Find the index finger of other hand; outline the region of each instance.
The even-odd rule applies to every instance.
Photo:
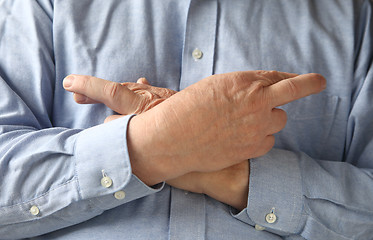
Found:
[[[326,80],[322,75],[314,73],[308,73],[310,74],[305,74],[290,78],[282,80],[269,86],[264,89],[268,92],[266,95],[270,97],[270,100],[274,108],[275,107],[280,106],[295,100],[314,94],[318,93],[325,89],[326,85]]]

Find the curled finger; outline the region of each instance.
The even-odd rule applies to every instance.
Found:
[[[272,135],[268,135],[268,136],[264,138],[264,140],[260,143],[260,147],[257,150],[250,158],[254,158],[262,156],[269,152],[273,147],[275,143],[275,137]]]
[[[99,103],[99,102],[86,96],[82,94],[76,93],[74,93],[73,97],[75,102],[79,104],[94,104]]]
[[[271,110],[271,120],[272,120],[270,125],[268,128],[268,134],[272,135],[282,130],[286,125],[287,119],[287,115],[285,111],[281,109],[275,108]]]

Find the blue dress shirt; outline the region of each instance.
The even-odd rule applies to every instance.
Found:
[[[257,240],[296,239],[373,239],[373,42],[372,1],[364,0],[151,0],[0,0],[0,239],[36,238],[33,239],[181,239],[253,239]],[[71,94],[62,88],[62,79],[70,73],[91,75],[117,82],[135,81],[140,77],[146,77],[152,85],[180,90],[212,74],[255,69],[275,70],[299,73],[317,72],[323,74],[329,82],[324,92],[282,106],[288,114],[287,127],[276,136],[276,147],[264,156],[251,160],[250,182],[247,208],[239,212],[207,196],[184,191],[162,184],[151,188],[142,183],[132,172],[126,144],[126,129],[130,116],[102,125],[104,118],[114,113],[103,105],[79,105],[74,102]]]

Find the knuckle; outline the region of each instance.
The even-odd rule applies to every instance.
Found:
[[[235,83],[240,84],[247,82],[247,76],[243,73],[245,72],[232,72],[231,74],[230,72],[229,78],[225,78],[226,80],[230,80]]]
[[[286,86],[288,90],[288,92],[292,98],[296,98],[300,90],[299,88],[292,79],[288,79],[286,82],[287,85]]]
[[[277,71],[270,71],[268,74],[268,75],[270,79],[275,80],[277,81],[278,79],[282,79],[282,78],[281,74]]]
[[[265,70],[259,70],[255,71],[256,73],[256,74],[260,75],[264,75],[268,74],[269,71]]]
[[[256,112],[262,110],[266,105],[267,107],[267,98],[268,98],[265,93],[264,90],[265,83],[262,81],[257,81],[252,84],[252,85],[248,92],[245,96],[247,105],[251,111]]]
[[[119,84],[121,84],[121,85],[126,87],[130,89],[131,88],[132,88],[137,84],[130,82],[124,82]]]
[[[103,94],[113,99],[117,98],[118,94],[119,88],[121,85],[119,83],[113,82],[107,82],[109,83],[105,83],[103,91],[105,93]]]
[[[259,77],[264,78],[266,83],[266,85],[270,85],[275,83],[282,79],[287,78],[280,72],[275,70],[267,71],[263,70],[259,70],[257,73]]]
[[[146,98],[141,98],[140,101],[137,106],[135,112],[134,110],[134,114],[139,114],[144,112],[148,109],[147,108],[151,101],[147,98],[145,97]]]
[[[169,89],[165,89],[164,92],[163,96],[164,95],[163,97],[169,97],[173,95],[173,92]]]
[[[274,70],[258,70],[257,73],[259,75],[261,75],[269,78],[276,77],[279,75],[279,72]]]
[[[278,76],[278,72],[273,70],[269,71],[268,70],[266,75],[268,75],[268,77],[272,77],[270,78],[277,77]]]

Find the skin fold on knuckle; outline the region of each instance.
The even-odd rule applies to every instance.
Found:
[[[267,71],[263,70],[259,70],[258,72],[257,70],[257,76],[265,79],[266,85],[271,85],[283,80],[294,76],[294,74],[289,74],[284,72],[280,72],[275,70]]]
[[[152,87],[151,91],[155,94],[159,96],[159,97],[166,98],[167,98],[173,95],[174,93],[175,92],[169,89],[165,88]]]
[[[250,81],[248,80],[250,79],[248,75],[243,72],[233,72],[230,79],[232,80],[235,85],[236,83],[238,88],[246,86]]]
[[[277,71],[258,70],[254,72],[256,73],[256,78],[261,79],[266,79],[264,80],[270,84],[271,84],[275,82],[274,79],[278,79],[279,75]]]
[[[108,97],[109,100],[113,100],[117,99],[120,86],[122,86],[118,83],[114,82],[108,82],[104,84],[103,92],[104,96]]]
[[[263,70],[259,70],[258,74],[270,79],[277,78],[279,77],[279,73],[278,72],[273,70],[269,71]]]
[[[299,95],[301,89],[298,88],[300,87],[296,84],[295,84],[294,80],[290,79],[288,79],[288,81],[287,79],[285,83],[286,85],[287,91],[291,98],[293,99],[297,99]]]
[[[146,97],[142,97],[140,100],[140,102],[138,103],[134,112],[134,114],[140,114],[148,110],[148,105],[150,105],[151,101],[150,99]]]
[[[266,93],[264,90],[264,86],[263,82],[259,81],[255,81],[257,82],[252,83],[252,85],[245,95],[243,101],[246,103],[247,109],[250,113],[257,113],[262,111],[268,108],[265,106],[269,106],[270,102],[270,100],[267,95],[266,97]]]

